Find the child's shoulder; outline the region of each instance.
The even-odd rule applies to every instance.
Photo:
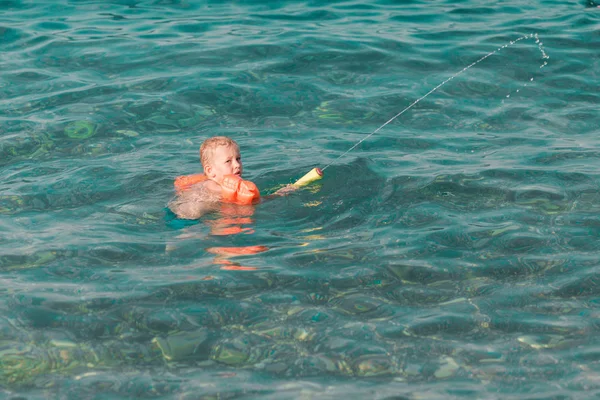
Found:
[[[205,182],[208,178],[203,173],[194,174],[188,175],[177,176],[174,181],[174,187],[176,191],[180,192],[186,190],[199,183]]]
[[[212,180],[208,179],[200,183],[207,190],[213,193],[215,193],[220,194],[222,189],[220,185],[216,182]]]
[[[213,186],[214,182],[210,181],[204,181],[195,184],[189,187],[184,190],[178,191],[174,199],[169,202],[169,207],[173,212],[179,216],[182,214],[187,214],[187,212],[181,212],[189,208],[194,209],[199,207],[203,208],[202,203],[214,203],[220,201],[220,192],[215,191]]]
[[[180,195],[188,191],[193,190],[205,189],[211,192],[220,193],[221,188],[219,184],[215,182],[210,179],[204,174],[200,173],[201,174],[195,174],[179,176],[175,179],[174,184],[175,189],[178,193]]]
[[[221,187],[215,182],[211,180],[204,180],[204,181],[196,183],[190,186],[184,190],[178,192],[177,195],[178,198],[187,200],[196,201],[219,201],[221,193]]]

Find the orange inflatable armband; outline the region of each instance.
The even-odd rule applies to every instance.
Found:
[[[242,205],[249,205],[260,199],[260,193],[256,185],[250,181],[242,180],[238,175],[228,175],[225,176],[221,185],[222,189],[222,201],[224,202]],[[180,192],[188,189],[195,184],[203,182],[207,180],[206,175],[200,173],[196,174],[179,176],[175,179],[174,184],[176,191]]]
[[[205,174],[199,173],[200,174],[185,175],[176,177],[174,182],[175,190],[179,192],[188,189],[195,184],[208,180]]]
[[[238,176],[234,175],[225,176],[221,185],[222,189],[222,200],[225,202],[243,205],[248,205],[260,199],[260,194],[258,189],[255,184],[249,181],[243,180]]]

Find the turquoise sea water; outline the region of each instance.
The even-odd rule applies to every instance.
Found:
[[[592,1],[315,1],[7,1],[0,3],[0,397],[119,399],[142,397],[173,399],[310,398],[446,399],[451,398],[556,399],[600,396],[600,113],[600,8]],[[248,209],[227,210],[192,223],[175,220],[166,210],[176,175],[199,172],[198,148],[203,138],[228,134],[240,143],[247,177],[268,194],[316,166],[326,167],[324,179],[304,190]],[[447,82],[342,158],[343,152],[443,82],[492,52],[488,57]]]

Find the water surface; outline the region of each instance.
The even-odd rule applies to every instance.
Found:
[[[0,392],[4,397],[49,398],[415,398],[579,398],[600,395],[599,334],[599,134],[600,8],[592,1],[391,1],[110,1],[14,1],[0,2],[0,274]],[[229,209],[193,222],[178,221],[165,209],[177,175],[199,172],[198,147],[206,137],[226,134],[240,143],[246,174],[267,194],[318,166],[327,166],[323,180],[288,197],[271,200],[251,209]],[[341,158],[348,149],[421,97],[417,104]]]

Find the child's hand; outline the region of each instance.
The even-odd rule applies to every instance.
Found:
[[[297,188],[297,187],[291,184],[289,184],[281,188],[274,193],[272,194],[275,195],[284,196],[293,192],[298,189]]]

